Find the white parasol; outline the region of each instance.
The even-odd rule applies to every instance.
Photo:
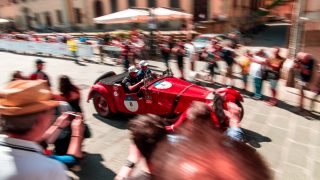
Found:
[[[186,13],[172,10],[164,8],[155,8],[150,10],[146,9],[129,9],[110,14],[103,16],[95,18],[94,17],[94,22],[100,24],[118,24],[122,23],[143,22],[148,22],[153,18],[150,16],[150,12],[153,14],[155,19],[160,20],[179,20],[183,19],[190,20],[194,17],[190,14]]]
[[[10,21],[6,19],[1,19],[0,17],[0,24],[5,23],[11,22]]]

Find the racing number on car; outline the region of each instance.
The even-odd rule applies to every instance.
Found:
[[[173,86],[172,85],[170,82],[166,81],[159,81],[161,82],[157,82],[154,84],[155,88],[160,89],[168,89]]]
[[[138,103],[132,96],[127,96],[124,101],[124,104],[127,109],[131,112],[136,112],[138,109],[139,108]]]

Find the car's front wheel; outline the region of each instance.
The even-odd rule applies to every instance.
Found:
[[[103,117],[110,117],[112,114],[111,110],[110,112],[110,107],[106,98],[99,93],[95,93],[93,97],[93,103],[96,110],[99,115]]]

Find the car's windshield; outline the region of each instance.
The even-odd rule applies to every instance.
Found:
[[[157,75],[155,74],[149,74],[145,76],[144,79],[144,85],[146,85],[146,86],[150,84],[150,82],[151,82],[156,79],[157,79]]]

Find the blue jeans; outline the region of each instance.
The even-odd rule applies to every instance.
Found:
[[[48,158],[54,159],[68,166],[72,166],[76,164],[77,164],[78,161],[74,156],[70,155],[51,155],[47,157],[50,157]]]
[[[257,98],[261,98],[262,96],[261,92],[262,90],[262,82],[263,82],[261,78],[255,77],[253,77],[254,84],[255,88],[255,91],[254,96]]]
[[[227,132],[225,132],[227,136],[228,136],[232,139],[238,141],[244,141],[245,137],[244,138],[244,133],[241,128],[237,127],[230,127],[225,131]]]
[[[72,57],[73,57],[75,62],[78,62],[77,56],[77,52],[76,51],[72,51]]]

